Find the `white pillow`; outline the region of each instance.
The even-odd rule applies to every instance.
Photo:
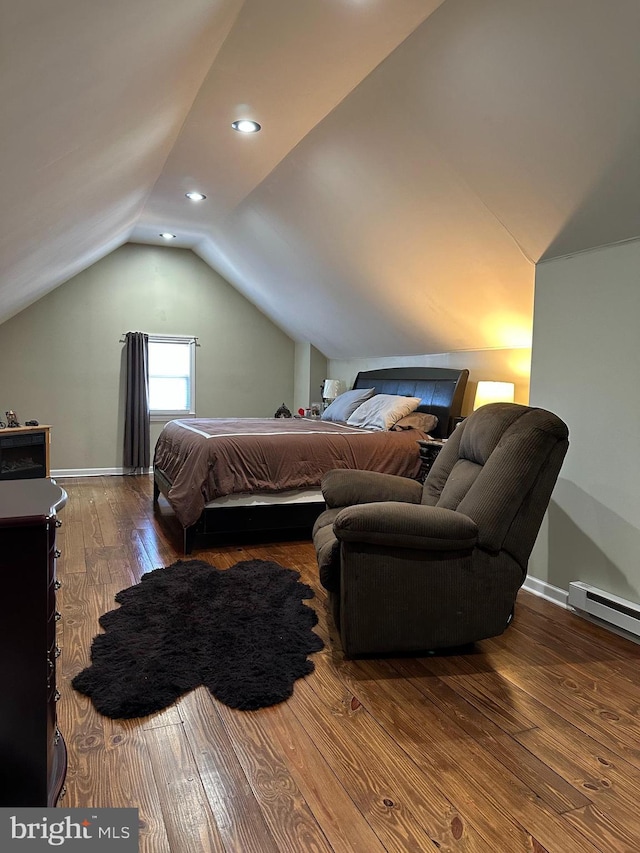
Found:
[[[377,394],[359,406],[347,420],[349,425],[375,430],[388,430],[399,420],[415,410],[421,401],[422,398],[384,394]]]

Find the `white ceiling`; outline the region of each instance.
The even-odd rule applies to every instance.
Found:
[[[0,0],[0,100],[1,136],[0,323],[125,242],[161,243],[160,231],[176,233],[175,245],[190,247],[297,340],[309,341],[329,357],[400,355],[530,344],[534,264],[540,260],[640,236],[640,3],[636,0],[273,0],[55,0]],[[263,125],[261,133],[244,137],[230,129],[231,120],[252,116]],[[206,201],[194,205],[183,194],[191,188],[207,193]]]

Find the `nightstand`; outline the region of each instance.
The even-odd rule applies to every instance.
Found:
[[[445,440],[430,439],[418,440],[419,450],[421,465],[417,478],[420,482],[424,482],[435,460],[445,444]]]

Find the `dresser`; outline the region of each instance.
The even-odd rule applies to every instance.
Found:
[[[56,607],[56,561],[59,555],[56,545],[56,532],[61,523],[57,515],[68,499],[65,491],[49,478],[0,481],[0,569],[3,592],[3,627],[0,654],[0,670],[2,689],[0,700],[0,807],[35,806],[54,806],[61,792],[66,771],[66,746],[57,726],[56,707],[59,696],[56,685],[56,661],[59,651],[56,641],[56,626],[60,617]]]

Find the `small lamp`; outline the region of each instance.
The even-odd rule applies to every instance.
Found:
[[[325,379],[322,392],[324,402],[328,405],[339,396],[342,391],[343,384],[341,380],[331,379]]]
[[[474,411],[487,404],[497,402],[513,402],[515,388],[514,383],[510,382],[492,381],[478,381],[476,393],[473,408]]]

